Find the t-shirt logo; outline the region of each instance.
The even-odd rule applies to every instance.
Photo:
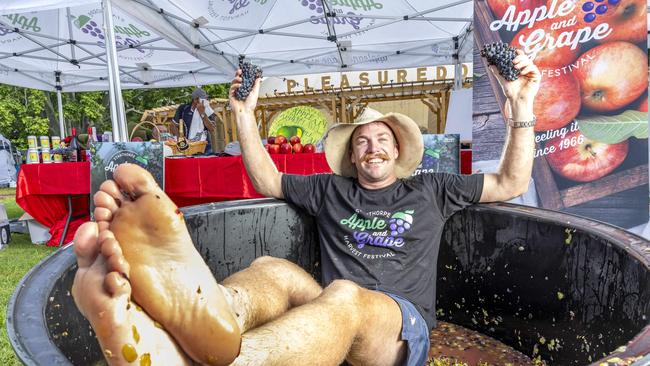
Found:
[[[383,211],[378,212],[379,215],[369,215],[378,213],[372,212],[366,216],[356,212],[349,217],[339,221],[339,223],[353,230],[352,237],[354,238],[357,248],[361,249],[367,245],[379,247],[401,247],[405,244],[404,235],[412,227],[414,210],[397,211],[393,214]]]

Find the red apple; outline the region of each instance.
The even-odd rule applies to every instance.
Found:
[[[280,145],[281,145],[288,142],[287,138],[286,137],[282,135],[279,135],[275,137],[275,139],[274,143]]]
[[[315,153],[316,149],[314,145],[310,143],[309,144],[305,144],[303,147],[303,153]]]
[[[269,151],[269,148],[270,144],[266,143],[268,144],[264,144],[264,147],[267,152]]]
[[[137,136],[134,137],[130,140],[133,142],[141,142],[144,140],[141,137]]]
[[[487,0],[488,5],[492,11],[493,14],[496,19],[502,19],[507,10],[509,6],[514,5],[516,10],[515,11],[514,19],[516,19],[519,12],[523,10],[529,9],[533,9],[542,5],[546,5],[547,0]]]
[[[643,94],[643,95],[638,102],[638,104],[636,110],[643,112],[648,112],[648,94],[647,92]]]
[[[291,145],[295,145],[296,143],[300,143],[300,139],[299,137],[294,135],[290,137],[289,141]]]
[[[271,154],[279,154],[280,152],[280,145],[274,144],[270,144],[268,148],[268,152]]]
[[[533,106],[533,111],[537,118],[537,122],[534,129],[537,132],[560,128],[571,122],[579,113],[581,104],[579,84],[575,77],[570,73],[563,73],[561,69],[540,69],[542,77],[539,90],[535,98]]]
[[[627,41],[633,43],[646,43],[647,31],[647,5],[645,0],[622,0],[616,5],[607,4],[608,9],[603,15],[598,15],[595,21],[589,26],[594,27],[598,24],[605,23],[609,24],[612,31],[609,35],[599,41],[601,43],[616,41]]]
[[[294,154],[295,153],[302,153],[304,148],[302,144],[300,142],[296,142],[298,143],[293,144],[292,149]]]
[[[292,147],[290,144],[286,142],[278,146],[281,154],[291,154],[292,152]]]
[[[556,150],[548,154],[546,158],[553,170],[561,176],[574,181],[583,182],[589,182],[600,178],[608,174],[618,167],[626,158],[628,151],[628,140],[615,144],[607,144],[587,139],[579,130],[568,133],[564,138],[559,136],[546,142],[545,147],[550,150],[552,146]]]
[[[271,145],[274,144],[275,144],[275,137],[273,136],[269,136],[267,139],[267,143]]]
[[[555,47],[555,43],[562,33],[567,32],[567,29],[551,29],[551,27],[557,19],[547,20],[535,23],[533,28],[526,27],[517,33],[511,42],[511,46],[522,50],[527,54],[531,54],[533,49],[524,48],[522,44],[529,44],[531,48],[538,49],[534,47],[542,46],[536,53],[534,62],[539,68],[546,67],[562,67],[571,63],[576,60],[580,52],[579,44],[575,49],[571,49],[571,45]],[[538,32],[531,39],[530,36],[534,31]],[[543,30],[545,33],[536,30]]]
[[[575,68],[574,72],[580,84],[582,96],[582,102],[585,107],[597,112],[605,112],[619,109],[631,103],[647,90],[648,85],[647,54],[635,45],[627,42],[617,41],[600,45],[585,52],[579,59],[586,61],[579,68]]]

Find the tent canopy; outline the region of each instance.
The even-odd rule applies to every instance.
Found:
[[[151,88],[194,85],[230,81],[241,56],[263,67],[265,77],[330,72],[384,69],[471,62],[471,27],[473,4],[471,0],[444,0],[433,2],[426,0],[185,0],[112,0],[114,27],[122,88]],[[108,76],[101,1],[94,0],[1,0],[0,5],[0,74],[4,83],[51,91],[56,90],[57,80],[64,92],[108,89]]]

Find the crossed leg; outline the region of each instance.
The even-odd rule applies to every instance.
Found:
[[[151,317],[145,319],[156,328],[152,318],[161,323],[186,353],[196,361],[207,364],[228,364],[233,360],[235,365],[288,364],[336,365],[346,358],[353,364],[391,365],[399,363],[405,356],[405,343],[400,341],[401,317],[398,305],[384,294],[364,289],[349,281],[336,281],[323,290],[306,272],[286,260],[264,257],[257,259],[249,268],[231,276],[218,285],[192,244],[181,214],[148,173],[134,165],[122,165],[115,172],[115,181],[106,182],[95,197],[97,226],[106,238],[100,238],[101,251],[110,254],[110,262],[100,261],[101,257],[81,256],[78,261],[91,262],[90,267],[103,268],[103,273],[116,273],[105,278],[122,273],[129,277],[134,300],[144,308]],[[74,297],[84,315],[98,310],[95,304]],[[119,334],[102,340],[102,334],[97,333],[101,343],[123,343],[125,338]],[[172,340],[166,337],[168,343],[160,343],[172,352],[177,351]],[[90,242],[80,231],[74,241]],[[96,318],[87,316],[95,328],[102,325]],[[162,338],[159,332],[150,334],[151,339]],[[88,291],[83,295],[95,297],[96,291]]]

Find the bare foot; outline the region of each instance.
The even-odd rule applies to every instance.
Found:
[[[117,272],[108,270],[109,262],[117,268],[128,269],[118,260],[119,256],[105,256],[100,253],[97,223],[90,222],[83,225],[77,230],[74,240],[74,248],[77,256],[78,266],[72,289],[72,294],[79,310],[90,322],[95,332],[106,359],[109,365],[128,365],[136,361],[141,365],[159,364],[180,365],[189,365],[190,361],[177,346],[173,339],[134,303],[130,302],[131,289],[129,283]]]
[[[241,334],[233,312],[212,274],[192,243],[181,212],[157,185],[151,175],[137,165],[123,163],[114,172],[114,181],[106,181],[95,196],[95,217],[101,230],[108,226],[117,239],[130,270],[129,276],[135,300],[176,339],[185,352],[197,362],[212,365],[228,365],[236,358],[240,350]]]

